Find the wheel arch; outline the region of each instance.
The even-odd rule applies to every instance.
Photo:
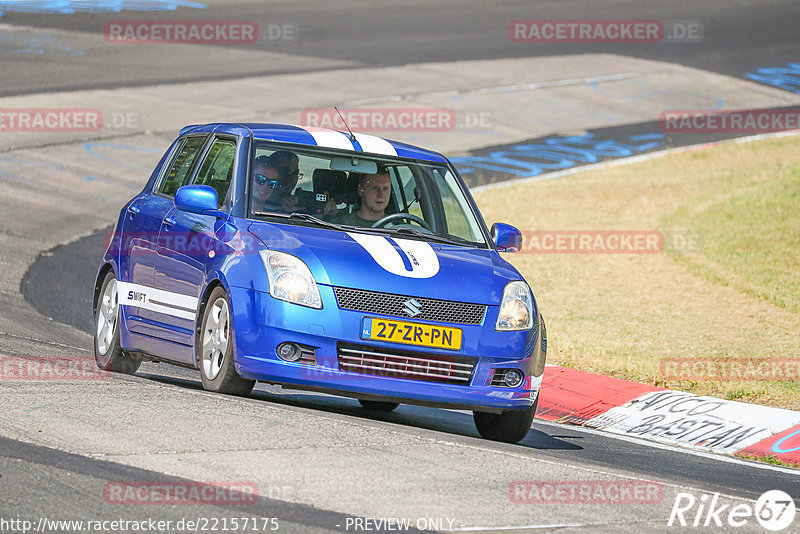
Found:
[[[96,312],[99,297],[103,282],[108,273],[109,272],[113,272],[115,277],[118,279],[114,265],[110,262],[105,262],[99,267],[94,286],[92,304],[92,315],[94,316]]]
[[[537,378],[542,376],[545,370],[547,349],[547,331],[543,316],[539,313],[536,326],[537,330],[537,335],[534,341],[534,349],[531,355],[531,358],[533,362],[532,369],[532,373],[533,377]]]

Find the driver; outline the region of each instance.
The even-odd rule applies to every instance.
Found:
[[[385,216],[385,211],[389,203],[391,192],[391,183],[388,170],[384,167],[379,167],[376,174],[364,174],[360,176],[357,192],[360,199],[360,208],[356,211],[336,218],[332,221],[338,224],[362,227],[371,227],[377,221]]]

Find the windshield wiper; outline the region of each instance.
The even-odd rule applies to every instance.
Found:
[[[319,226],[340,230],[342,230],[342,226],[337,224],[320,219],[312,215],[303,213],[295,212],[289,214],[277,212],[253,211],[252,214],[258,216],[278,217],[284,219],[291,219],[300,220],[313,223]]]
[[[375,230],[382,230],[388,233],[394,233],[410,235],[424,239],[446,244],[461,245],[467,244],[474,245],[476,244],[465,240],[460,242],[437,234],[424,232],[411,227],[401,227],[397,228],[375,228]]]
[[[287,214],[278,212],[256,211],[251,211],[252,215],[261,216],[266,216],[284,218],[289,218],[291,217]]]
[[[342,230],[342,226],[338,224],[324,220],[309,214],[294,212],[289,215],[289,218],[294,219],[300,220],[313,223],[319,226],[340,230]]]

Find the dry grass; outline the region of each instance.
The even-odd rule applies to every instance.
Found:
[[[782,186],[800,181],[800,136],[669,155],[636,164],[584,172],[556,180],[504,186],[475,195],[486,221],[506,221],[525,231],[544,230],[702,230],[703,252],[624,255],[596,254],[505,254],[530,282],[548,324],[550,340],[549,363],[702,394],[800,410],[800,386],[799,382],[739,381],[664,381],[658,370],[662,358],[800,358],[800,315],[794,290],[800,276],[800,264],[790,265],[800,248],[796,233],[782,229],[769,235],[772,241],[754,252],[727,237],[743,233],[743,226],[757,219],[757,210],[769,210],[777,201],[783,210],[795,208],[789,217],[769,217],[772,225],[800,217],[800,199],[778,201]],[[792,253],[777,269],[763,262],[782,249]],[[758,199],[767,186],[770,202],[741,201],[743,195]],[[731,206],[749,210],[746,218],[731,217]]]

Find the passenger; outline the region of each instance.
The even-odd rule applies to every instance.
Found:
[[[295,189],[298,182],[303,176],[299,171],[299,157],[289,150],[279,150],[269,156],[270,162],[278,169],[279,185],[273,200],[276,204],[280,204],[280,211],[288,213],[296,212],[307,213],[320,216],[325,215],[330,216],[336,212],[336,204],[328,191],[324,192],[328,199],[324,205],[317,204],[313,207],[309,206],[297,206],[301,196],[297,193],[303,189]]]
[[[360,199],[360,206],[358,210],[334,219],[334,223],[362,227],[371,227],[377,221],[385,216],[385,211],[389,204],[391,193],[391,180],[387,168],[380,167],[376,174],[361,175],[357,191]]]
[[[280,208],[280,203],[275,203],[272,197],[274,196],[279,186],[279,182],[278,178],[279,174],[278,169],[272,165],[267,156],[261,156],[255,159],[254,171],[254,175],[251,194],[252,198],[251,209],[254,211],[273,211],[277,208]]]
[[[287,150],[280,150],[275,152],[268,157],[270,165],[277,169],[279,185],[272,199],[273,203],[282,207],[279,211],[283,211],[289,213],[293,211],[298,202],[298,198],[293,193],[298,181],[303,176],[299,172],[299,157],[294,153]]]

